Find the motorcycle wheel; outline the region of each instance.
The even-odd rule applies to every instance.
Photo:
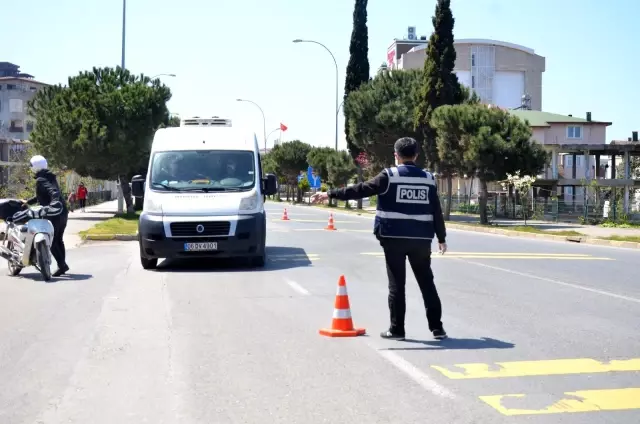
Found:
[[[50,254],[45,243],[39,243],[36,247],[36,251],[37,261],[38,267],[43,277],[44,281],[50,281],[52,277],[51,268],[51,259]]]
[[[7,261],[8,265],[9,275],[14,276],[15,276],[19,275],[23,268],[23,267],[10,261]],[[7,246],[9,250],[12,250],[12,245],[10,242]]]

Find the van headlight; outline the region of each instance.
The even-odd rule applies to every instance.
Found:
[[[258,198],[257,194],[254,193],[254,194],[248,197],[243,198],[240,203],[239,208],[240,211],[252,211],[256,209],[258,204]]]
[[[154,202],[151,197],[152,196],[145,196],[143,206],[143,211],[152,214],[161,214],[162,212],[162,208],[161,203],[157,202]]]

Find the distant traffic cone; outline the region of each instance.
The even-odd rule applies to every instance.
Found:
[[[287,210],[288,209],[284,208],[283,215],[281,219],[282,220],[289,220],[288,213],[287,215]]]
[[[353,337],[363,335],[367,332],[364,328],[354,328],[350,308],[349,298],[347,291],[345,276],[340,276],[335,301],[334,310],[331,328],[329,329],[324,328],[319,330],[319,334],[328,337]]]
[[[331,212],[329,219],[327,228],[326,226],[325,229],[326,230],[336,230],[336,228],[334,224],[334,220],[333,215]]]

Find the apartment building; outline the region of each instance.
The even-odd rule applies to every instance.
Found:
[[[27,140],[35,125],[34,119],[27,114],[27,104],[33,97],[37,91],[47,85],[35,80],[34,76],[20,71],[20,66],[7,62],[0,62],[0,184],[4,184],[8,181],[8,177],[11,167],[24,160],[23,156],[28,146]]]
[[[30,132],[33,130],[35,123],[33,119],[27,115],[27,104],[33,97],[37,91],[47,85],[41,82],[36,81],[32,75],[20,72],[19,66],[8,62],[0,62],[0,137],[21,140],[28,140]]]
[[[532,110],[542,110],[542,75],[545,70],[545,58],[536,54],[533,49],[504,41],[481,39],[459,39],[454,42],[457,57],[454,70],[460,82],[475,91],[483,103],[491,104],[510,109],[521,107],[524,98],[526,98],[528,108]],[[407,34],[404,39],[395,39],[388,49],[386,68],[390,70],[397,69],[418,69],[423,67],[428,40],[427,36],[417,36],[416,27],[408,27]]]

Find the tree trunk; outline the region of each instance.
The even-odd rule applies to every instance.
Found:
[[[126,208],[127,213],[135,213],[131,193],[131,188],[129,182],[122,175],[119,179],[120,183],[120,187],[123,197]]]
[[[360,165],[358,165],[357,168],[357,182],[359,183],[363,182],[363,173],[362,169]],[[363,208],[363,201],[362,199],[358,199],[357,202],[357,209],[360,210]]]
[[[483,226],[488,224],[487,209],[487,199],[488,195],[487,186],[487,182],[483,178],[479,178],[479,202],[480,222]]]
[[[446,178],[446,202],[444,212],[444,219],[447,221],[451,220],[450,219],[451,208],[452,198],[452,176],[448,175]]]

